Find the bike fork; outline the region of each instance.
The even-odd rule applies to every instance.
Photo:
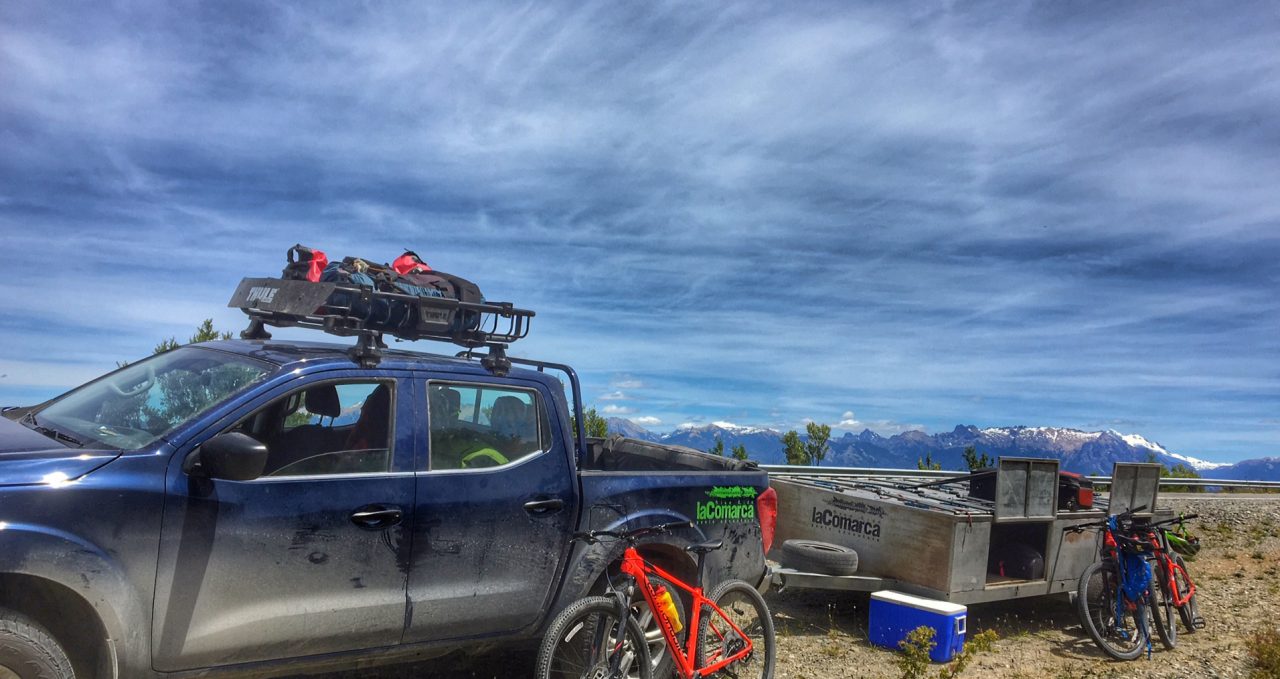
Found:
[[[630,615],[630,597],[629,592],[616,592],[617,609],[615,625],[616,643],[610,656],[609,663],[610,678],[615,679],[625,679],[622,668],[622,663],[627,636],[627,625]]]

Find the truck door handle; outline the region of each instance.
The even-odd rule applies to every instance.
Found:
[[[535,500],[527,502],[523,505],[524,510],[529,513],[534,515],[552,513],[561,510],[564,506],[564,500],[559,498],[552,498],[548,499]]]
[[[384,505],[366,505],[355,510],[350,516],[350,520],[357,526],[366,530],[379,530],[400,524],[404,514],[400,507]]]

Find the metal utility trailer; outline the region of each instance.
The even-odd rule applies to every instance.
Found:
[[[1110,497],[1084,509],[1058,509],[1059,472],[1057,459],[1001,458],[994,473],[993,501],[969,494],[980,475],[964,475],[932,482],[914,478],[866,477],[813,473],[771,473],[771,484],[778,496],[778,520],[775,547],[790,539],[817,540],[853,548],[859,554],[857,575],[828,575],[781,568],[774,571],[772,583],[777,588],[811,588],[854,591],[894,590],[964,604],[1074,592],[1081,572],[1098,558],[1098,532],[1072,532],[1065,529],[1134,507],[1146,507],[1145,516],[1169,514],[1169,509],[1155,510],[1160,466],[1155,464],[1115,463]],[[1003,555],[1025,555],[1035,552],[1043,558],[1043,577],[1013,577],[1000,574]],[[777,546],[771,556],[779,558]]]

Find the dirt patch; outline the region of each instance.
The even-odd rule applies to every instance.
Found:
[[[1150,659],[1116,663],[1105,657],[1082,630],[1074,610],[1064,596],[969,606],[970,633],[992,628],[1001,636],[993,651],[978,658],[962,676],[976,679],[1089,678],[1247,678],[1251,667],[1244,641],[1259,630],[1280,628],[1280,498],[1205,499],[1179,496],[1167,501],[1177,510],[1202,514],[1191,526],[1206,546],[1189,568],[1197,581],[1200,609],[1209,627],[1192,635],[1179,628],[1178,649],[1163,652],[1158,644]],[[780,679],[889,679],[901,676],[895,665],[897,654],[867,643],[867,595],[801,591],[768,594],[778,633],[779,655],[776,676]],[[405,679],[424,676],[463,679],[527,677],[532,674],[533,656],[524,655],[457,657],[409,666],[329,675],[323,679]]]

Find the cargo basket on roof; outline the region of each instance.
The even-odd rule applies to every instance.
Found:
[[[250,326],[240,334],[245,339],[270,339],[264,326],[313,328],[333,335],[359,337],[351,355],[363,365],[377,365],[383,334],[410,341],[427,340],[450,342],[470,349],[486,346],[493,350],[527,336],[534,312],[503,302],[465,302],[444,297],[417,296],[341,284],[272,278],[244,278],[227,306],[241,309],[251,318]]]

